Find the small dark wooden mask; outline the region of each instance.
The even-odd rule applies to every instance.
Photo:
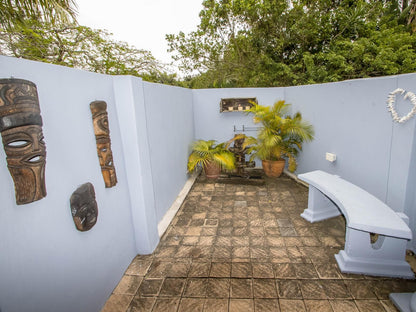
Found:
[[[76,228],[80,231],[88,231],[96,224],[98,215],[98,210],[97,203],[95,197],[95,192],[94,188],[92,184],[88,182],[82,185],[75,190],[71,196],[70,200],[71,212]]]
[[[25,204],[41,199],[46,196],[45,177],[46,147],[43,140],[42,127],[42,123],[37,92],[35,84],[29,81],[18,79],[0,79],[0,129],[9,171],[14,181],[16,202],[18,205]]]
[[[107,104],[103,101],[95,101],[90,104],[90,108],[92,113],[93,124],[96,140],[97,152],[105,185],[107,188],[112,187],[116,185],[117,181],[116,173],[113,161],[113,157],[111,147],[110,133],[108,123]]]

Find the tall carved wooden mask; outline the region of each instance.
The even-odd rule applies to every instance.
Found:
[[[0,79],[0,130],[9,170],[14,182],[16,202],[19,205],[30,203],[41,199],[46,196],[45,177],[46,147],[43,140],[42,127],[42,122],[36,85],[29,81],[18,79]]]
[[[108,188],[115,186],[117,182],[116,172],[114,166],[112,153],[109,127],[108,123],[107,106],[106,102],[102,101],[95,101],[90,104],[90,108],[92,113],[93,124],[96,140],[97,152],[105,185]]]

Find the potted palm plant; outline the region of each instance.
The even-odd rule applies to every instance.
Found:
[[[210,140],[206,141],[202,140],[197,140],[192,145],[192,151],[189,157],[187,166],[189,172],[194,171],[196,167],[201,166],[203,167],[206,177],[210,179],[214,179],[218,178],[221,172],[221,168],[223,168],[231,170],[235,168],[235,159],[233,153],[226,149],[225,143],[221,143],[217,144],[215,140]]]
[[[276,177],[280,176],[283,171],[287,158],[288,162],[288,169],[292,172],[296,170],[297,166],[296,157],[302,148],[302,143],[313,140],[314,131],[312,125],[302,119],[300,112],[296,112],[293,116],[288,115],[291,106],[281,99],[271,107],[256,104],[247,112],[254,115],[253,119],[254,123],[259,123],[263,126],[259,130],[257,138],[247,137],[245,145],[251,145],[249,150],[253,152],[252,158],[257,157],[262,160],[263,170],[267,176]]]

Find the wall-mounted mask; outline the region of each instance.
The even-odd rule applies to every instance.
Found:
[[[42,127],[42,122],[36,85],[29,81],[18,79],[0,79],[0,129],[9,171],[14,181],[16,202],[18,205],[30,203],[34,201],[39,200],[46,196],[45,177],[46,148],[43,140]]]
[[[109,134],[110,132],[108,123],[107,106],[106,102],[102,101],[95,101],[90,104],[90,108],[92,113],[93,124],[96,140],[97,152],[102,173],[104,179],[105,185],[108,188],[113,186],[117,184],[117,179],[114,165],[111,147],[111,142]]]
[[[96,223],[98,215],[98,210],[97,203],[95,197],[95,193],[93,185],[90,183],[85,183],[76,189],[71,196],[70,200],[71,212],[76,228],[80,231],[87,231],[91,229]]]

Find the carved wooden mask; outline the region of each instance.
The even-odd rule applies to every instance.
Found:
[[[96,139],[97,151],[98,156],[104,181],[107,188],[115,186],[117,182],[117,179],[113,159],[111,147],[111,142],[109,134],[110,133],[108,123],[107,106],[106,102],[102,101],[95,101],[90,104],[90,108],[92,113],[93,125]]]
[[[40,114],[40,110],[36,85],[29,81],[18,79],[0,79],[0,130],[4,148],[7,158],[8,168],[14,182],[16,202],[18,205],[30,203],[34,201],[39,200],[46,196],[45,177],[46,147],[43,140],[42,127],[42,119]]]
[[[90,183],[85,183],[76,189],[71,196],[70,200],[71,212],[76,228],[80,231],[88,231],[96,224],[98,215],[98,210],[97,203],[95,197],[95,193],[93,185]]]

